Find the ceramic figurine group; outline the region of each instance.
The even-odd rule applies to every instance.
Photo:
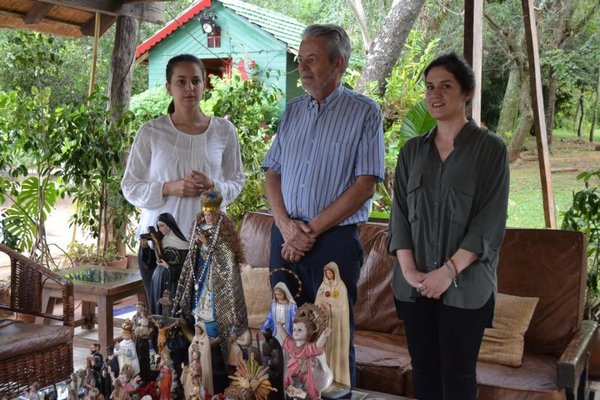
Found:
[[[97,344],[90,348],[89,367],[82,379],[72,379],[72,389],[77,399],[77,391],[84,387],[87,398],[128,399],[135,393],[140,396],[146,394],[163,399],[204,399],[226,390],[226,398],[317,399],[323,394],[332,397],[350,387],[348,356],[349,344],[349,307],[346,288],[339,275],[338,267],[334,262],[324,266],[323,279],[314,303],[306,303],[298,307],[286,284],[281,281],[274,286],[272,303],[257,336],[258,348],[254,349],[248,323],[239,265],[243,262],[243,252],[234,224],[221,210],[222,196],[216,190],[202,193],[202,209],[196,218],[189,243],[169,213],[161,214],[150,238],[156,253],[158,266],[152,275],[152,289],[148,296],[150,313],[144,303],[138,302],[133,319],[124,321],[122,338],[104,360]],[[223,383],[218,380],[228,376],[231,381]],[[186,331],[185,326],[193,326],[195,332]]]

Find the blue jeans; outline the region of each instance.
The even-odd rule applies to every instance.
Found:
[[[413,371],[413,383],[414,397],[423,400],[475,400],[477,396],[476,364],[484,329],[491,326],[494,307],[494,299],[493,294],[485,305],[478,309],[464,309],[444,305],[442,301],[419,297],[413,302],[396,302],[404,322]]]
[[[355,328],[354,321],[353,307],[357,298],[357,286],[363,261],[363,252],[358,235],[358,229],[356,225],[337,226],[321,234],[317,239],[311,250],[297,263],[291,263],[282,259],[281,250],[284,241],[279,229],[273,223],[271,236],[270,271],[284,267],[296,273],[302,282],[302,289],[300,297],[296,299],[298,307],[307,302],[314,303],[318,289],[323,280],[323,266],[332,261],[337,263],[342,280],[346,286],[350,305],[350,340],[349,359],[351,383],[355,387],[356,381],[355,352],[353,342]],[[288,272],[276,271],[271,273],[271,284],[273,288],[277,282],[285,282],[293,296],[297,295],[298,287],[296,279]]]

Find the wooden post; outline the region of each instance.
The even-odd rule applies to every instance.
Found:
[[[482,58],[483,14],[483,0],[465,0],[464,9],[465,7],[464,34],[464,46],[463,51],[465,59],[469,62],[473,69],[475,76],[476,86],[471,103],[470,112],[471,117],[479,124],[481,121],[481,97],[482,75]]]
[[[109,77],[109,84],[108,95],[110,103],[109,105],[113,110],[119,105],[123,105],[125,110],[129,107],[132,85],[132,75],[133,71],[137,39],[139,31],[139,24],[138,20],[132,17],[120,16],[117,20],[114,44]],[[119,117],[121,113],[116,113],[115,120]]]
[[[100,27],[101,15],[98,11],[95,14],[95,30],[93,46],[93,51],[92,68],[91,68],[89,84],[88,95],[92,95],[94,88],[96,75],[97,63],[97,59],[98,49],[100,34]]]
[[[543,202],[546,227],[556,229],[556,216],[552,186],[549,155],[547,133],[545,119],[539,57],[539,47],[535,20],[533,0],[522,0],[522,5],[526,36],[530,78],[531,95],[539,163]]]

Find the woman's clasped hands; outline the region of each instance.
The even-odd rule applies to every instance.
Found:
[[[415,288],[420,295],[429,298],[439,299],[443,293],[447,290],[452,283],[452,279],[445,268],[439,268],[427,273],[420,272],[416,269],[404,272],[405,278],[409,284]]]

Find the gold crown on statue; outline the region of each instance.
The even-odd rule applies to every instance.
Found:
[[[221,204],[223,199],[221,193],[215,190],[208,190],[204,192],[200,195],[201,203],[201,208],[203,212],[216,212],[220,211]]]

